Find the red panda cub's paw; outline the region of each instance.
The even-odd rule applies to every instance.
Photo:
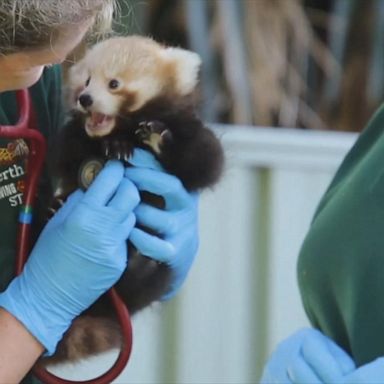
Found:
[[[157,120],[152,120],[150,121],[144,121],[140,122],[138,127],[135,131],[135,137],[137,141],[138,145],[148,147],[154,154],[159,155],[161,154],[162,148],[165,142],[170,142],[172,139],[172,135],[171,131],[167,128],[165,124]]]
[[[66,197],[64,196],[54,196],[54,197],[51,202],[51,204],[47,207],[46,216],[46,221],[48,222],[64,204]]]
[[[121,138],[111,137],[107,137],[102,140],[102,153],[106,159],[115,160],[119,160],[123,161],[128,162],[130,156],[131,156],[133,149],[133,143],[129,140],[122,140]]]

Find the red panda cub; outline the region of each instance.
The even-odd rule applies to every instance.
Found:
[[[111,38],[93,46],[78,63],[70,68],[68,81],[71,98],[73,104],[70,119],[62,130],[54,147],[54,165],[53,176],[60,181],[61,195],[66,196],[79,187],[79,171],[87,160],[97,158],[122,160],[128,167],[129,157],[135,146],[150,150],[166,170],[179,178],[187,190],[194,191],[211,186],[218,181],[223,167],[223,151],[219,141],[210,129],[206,128],[196,114],[195,94],[201,60],[197,54],[183,49],[163,46],[149,38],[137,36]],[[104,295],[87,311],[76,320],[59,344],[55,356],[45,360],[50,362],[73,361],[111,349],[121,347],[121,337],[108,298]],[[170,268],[141,254],[128,242],[128,267],[115,287],[127,306],[131,314],[160,299],[169,289],[172,276]],[[160,196],[142,194],[142,200],[160,207],[164,206]]]

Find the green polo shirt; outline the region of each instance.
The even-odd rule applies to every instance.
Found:
[[[308,316],[313,325],[324,332],[350,353],[359,365],[363,364],[384,355],[384,134],[384,107],[381,106],[344,160],[320,203],[300,252],[298,263],[298,280],[304,306]]]
[[[25,172],[26,158],[23,154],[23,143],[13,139],[0,139],[0,292],[5,289],[14,274],[17,223],[18,215],[22,200]],[[61,73],[59,65],[45,70],[40,81],[30,88],[33,106],[36,115],[39,129],[48,140],[54,135],[62,121],[61,80]],[[15,91],[0,93],[0,125],[12,125],[16,123],[19,117]],[[45,173],[41,182],[41,187],[49,182]],[[32,383],[37,382],[30,378],[26,378],[24,383]]]

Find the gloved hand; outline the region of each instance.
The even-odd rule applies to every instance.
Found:
[[[304,340],[301,352],[301,356],[294,359],[290,365],[289,370],[289,375],[293,383],[316,383],[349,384],[382,384],[384,381],[384,358],[379,358],[370,363],[357,368],[349,355],[340,348],[331,340],[318,332],[314,336],[308,337]]]
[[[288,370],[293,359],[299,357],[304,339],[311,336],[315,331],[312,329],[304,329],[299,331],[280,343],[270,357],[264,368],[260,384],[264,384],[291,383],[288,373]]]
[[[135,210],[136,219],[138,223],[152,229],[157,232],[159,236],[151,235],[137,228],[132,229],[129,239],[140,252],[161,262],[167,263],[174,273],[170,291],[161,299],[165,300],[174,296],[184,281],[191,267],[198,248],[198,193],[187,193],[180,180],[174,176],[166,173],[153,155],[146,151],[136,148],[130,162],[134,166],[126,169],[125,174],[139,189],[150,192],[163,197],[165,201],[165,209],[162,210],[141,202]]]
[[[103,293],[117,281],[126,267],[127,259],[126,241],[135,223],[133,211],[139,201],[139,194],[134,184],[124,177],[124,167],[120,162],[108,162],[86,192],[76,191],[69,197],[67,201],[48,223],[42,232],[21,274],[13,280],[6,290],[0,296],[0,305],[22,322],[25,326],[45,347],[49,355],[54,352],[56,345],[74,318],[87,308]]]
[[[350,380],[354,374],[358,371],[353,361],[348,354],[330,339],[315,329],[303,329],[294,334],[279,344],[265,366],[261,380],[261,384],[284,383],[316,384],[321,383],[371,383],[372,376],[368,376],[362,381]],[[381,376],[381,383],[384,377]]]

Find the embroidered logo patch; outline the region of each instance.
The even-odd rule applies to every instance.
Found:
[[[25,163],[25,159],[29,152],[29,149],[26,143],[23,139],[18,139],[8,143],[6,147],[0,147],[0,202],[7,204],[6,201],[12,207],[16,207],[22,204],[24,187]]]
[[[0,166],[5,165],[11,164],[17,160],[17,158],[21,158],[27,156],[29,152],[28,146],[27,146],[26,142],[22,139],[18,139],[9,143],[8,143],[7,147],[0,148]]]

